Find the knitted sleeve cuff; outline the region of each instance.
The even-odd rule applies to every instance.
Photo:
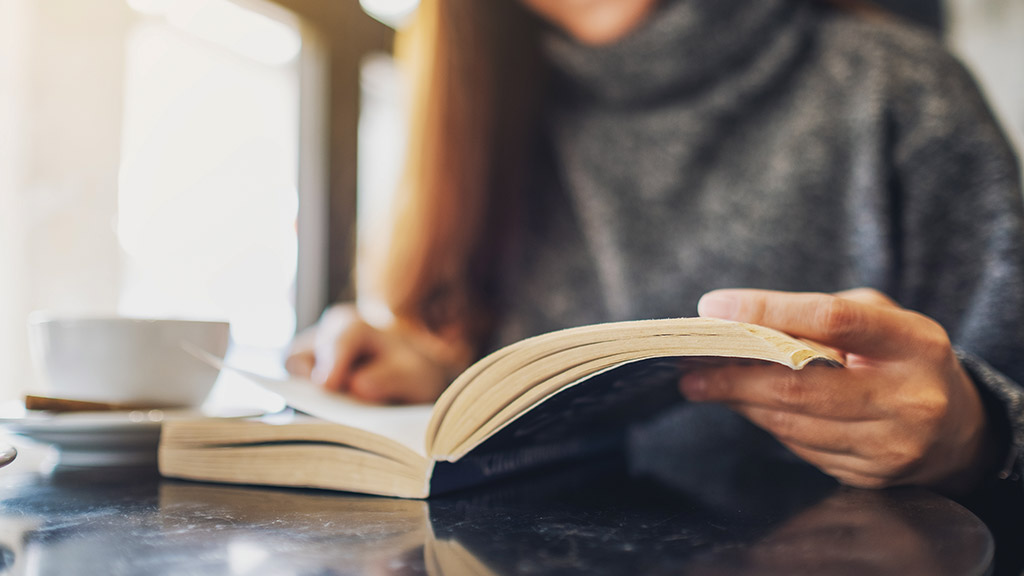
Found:
[[[1024,472],[1024,388],[1001,373],[980,358],[968,352],[956,348],[956,354],[960,362],[977,386],[991,424],[1002,444],[999,448],[1004,455],[1000,469],[996,471],[996,479],[1019,482]]]

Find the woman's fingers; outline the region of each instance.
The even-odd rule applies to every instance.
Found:
[[[285,365],[286,370],[291,374],[307,379],[311,378],[312,372],[315,365],[315,355],[311,349],[309,350],[293,350],[286,360]]]
[[[309,378],[326,389],[351,395],[366,401],[382,403],[423,403],[435,400],[447,384],[449,370],[446,364],[430,353],[434,348],[424,344],[417,333],[390,328],[383,329],[367,324],[352,305],[337,305],[327,310],[315,326],[299,334],[294,341],[286,362],[286,368],[293,374]]]
[[[896,302],[883,293],[871,288],[860,287],[833,293],[837,297],[861,303],[897,309],[902,309]]]
[[[311,375],[314,382],[328,389],[336,391],[347,391],[349,384],[349,378],[356,367],[374,352],[376,330],[367,324],[358,314],[354,307],[347,305],[339,305],[330,308],[324,313],[317,325],[314,345],[315,363]]]
[[[809,462],[844,485],[860,488],[871,489],[880,489],[905,482],[904,480],[885,473],[880,474],[871,470],[871,460],[857,456],[844,454],[839,454],[796,446],[788,446],[793,453],[805,461]]]
[[[442,375],[439,370],[422,365],[416,359],[404,352],[399,352],[358,367],[352,374],[349,380],[348,394],[369,402],[411,404],[432,402],[440,393],[439,385],[443,384]]]
[[[769,432],[795,454],[845,484],[865,488],[874,488],[911,482],[921,467],[922,461],[918,456],[924,448],[901,436],[890,421],[837,422],[802,414],[789,413],[755,406],[730,406],[755,424]]]
[[[700,315],[758,324],[780,330],[796,336],[810,339],[851,353],[882,358],[888,358],[907,355],[906,347],[921,330],[938,328],[935,323],[920,315],[895,307],[863,302],[863,293],[857,294],[855,299],[820,293],[794,293],[759,290],[731,289],[709,292],[703,296],[698,305]]]
[[[318,324],[307,329],[298,335],[293,342],[284,366],[290,374],[313,380],[317,384],[332,390],[342,391],[347,387],[349,375],[361,357],[366,356],[372,329],[356,316],[348,313],[343,307],[327,311]]]
[[[292,343],[287,357],[285,363],[285,367],[288,372],[294,375],[304,378],[310,378],[315,365],[316,359],[314,343],[316,335],[316,326],[303,331],[296,336]]]
[[[878,376],[871,369],[853,371],[825,366],[811,366],[799,371],[776,365],[726,365],[718,368],[707,368],[686,374],[681,381],[681,389],[690,401],[717,402],[735,405],[757,406],[787,413],[802,414],[842,421],[862,421],[883,418],[886,413],[876,397],[878,391],[871,381]]]
[[[317,356],[317,366],[314,372],[314,381],[331,390],[345,391],[349,388],[351,376],[361,364],[367,361],[377,352],[377,330],[360,320],[354,320],[338,331],[330,331],[325,334],[325,340]]]
[[[744,416],[753,423],[768,431],[780,441],[792,448],[798,448],[836,455],[841,455],[860,458],[862,456],[863,426],[857,426],[862,423],[838,426],[835,422],[818,417],[746,405],[728,405],[734,410]],[[872,422],[867,425],[876,425]]]
[[[874,290],[855,290],[836,294],[788,293],[754,290],[722,290],[706,294],[700,304],[700,314],[760,324],[823,343],[845,352],[848,360],[846,368],[813,366],[797,372],[774,366],[730,366],[704,369],[684,377],[680,388],[690,400],[723,402],[772,434],[804,459],[850,485],[872,487],[916,482],[953,493],[970,489],[992,458],[990,431],[977,389],[956,358],[946,331],[935,321],[902,308]]]
[[[354,372],[349,379],[350,384],[347,391],[353,396],[369,402],[381,403],[400,402],[407,400],[403,397],[408,388],[404,380],[408,379],[408,374],[403,373],[400,368],[386,362],[376,362],[367,365]]]

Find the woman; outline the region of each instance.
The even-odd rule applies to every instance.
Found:
[[[825,343],[848,354],[848,370],[810,369],[797,373],[760,366],[731,366],[690,374],[679,385],[690,402],[672,422],[681,435],[699,403],[720,403],[769,433],[790,451],[844,483],[865,488],[912,484],[964,495],[988,478],[1021,471],[1013,447],[1024,445],[1024,272],[1021,199],[1016,161],[968,74],[928,35],[874,15],[802,0],[523,0],[519,3],[436,0],[422,4],[414,42],[419,75],[412,161],[384,287],[397,322],[386,328],[369,327],[348,307],[327,312],[316,331],[298,342],[288,367],[333,389],[376,401],[432,401],[459,370],[485,350],[549,329],[611,320],[698,314],[762,324]]]

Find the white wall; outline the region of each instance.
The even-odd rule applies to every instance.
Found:
[[[15,382],[26,378],[24,358],[27,354],[23,327],[17,320],[24,305],[24,291],[15,271],[22,269],[23,254],[21,248],[23,240],[22,220],[20,216],[20,197],[16,192],[21,176],[22,163],[19,144],[23,139],[22,111],[24,106],[26,71],[25,60],[19,56],[26,50],[27,38],[25,34],[31,0],[0,0],[0,136],[0,189],[0,382]]]
[[[0,148],[0,297],[0,397],[16,393],[32,379],[25,336],[28,311],[41,307],[79,311],[113,310],[118,265],[113,220],[116,214],[116,188],[118,168],[124,34],[129,10],[122,0],[83,3],[78,0],[0,0],[0,133],[4,134]]]
[[[127,2],[123,0],[0,0],[0,401],[18,395],[31,384],[32,374],[26,335],[29,312],[39,310],[76,315],[126,314],[139,316],[226,317],[231,320],[234,343],[275,351],[289,340],[294,326],[295,241],[298,73],[294,60],[302,44],[290,21],[275,25],[273,20],[227,2]],[[191,10],[181,18],[130,7]]]
[[[948,39],[953,50],[960,55],[976,75],[1018,151],[1018,157],[1024,150],[1024,0],[945,0],[948,25]]]

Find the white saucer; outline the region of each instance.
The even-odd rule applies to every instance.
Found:
[[[22,405],[0,407],[0,428],[35,441],[55,445],[60,452],[60,464],[68,466],[106,466],[150,463],[156,460],[161,424],[166,421],[229,417],[238,418],[260,416],[265,411],[252,409],[179,409],[59,413],[25,410]]]
[[[17,454],[17,450],[12,446],[4,444],[5,445],[0,445],[0,467],[3,467],[11,463],[16,458]]]

